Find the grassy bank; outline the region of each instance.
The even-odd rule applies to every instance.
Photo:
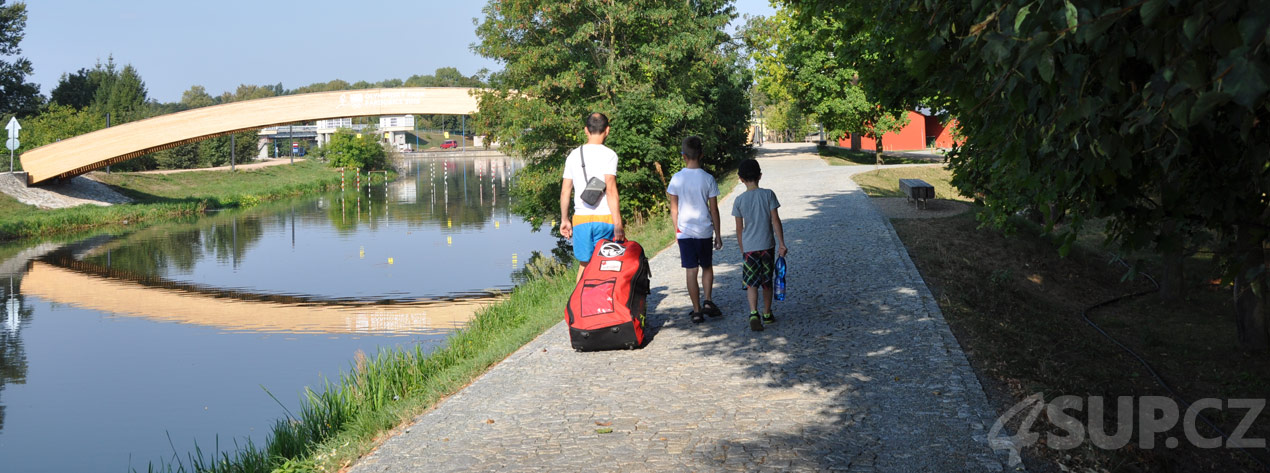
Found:
[[[860,187],[871,197],[906,197],[899,191],[898,180],[902,178],[911,179],[920,179],[934,186],[937,198],[969,202],[973,200],[962,195],[951,185],[952,173],[942,163],[923,166],[911,166],[883,169],[856,174],[852,177]]]
[[[827,145],[829,146],[818,146],[818,153],[829,165],[876,165],[876,157],[874,151],[859,151],[837,146]],[[928,164],[933,161],[910,158],[902,156],[884,155],[883,160],[885,165],[902,164]]]
[[[999,413],[1039,391],[1047,401],[1061,395],[1100,396],[1108,400],[1103,422],[1109,435],[1117,427],[1115,399],[1120,396],[1169,396],[1144,366],[1083,321],[1081,313],[1092,304],[1154,287],[1142,278],[1125,280],[1126,267],[1109,262],[1108,252],[1092,244],[1102,237],[1091,233],[1065,259],[1059,256],[1056,245],[1029,222],[1016,220],[1018,231],[1010,235],[980,227],[973,212],[944,219],[893,219],[892,224],[927,284]],[[1263,399],[1270,390],[1270,359],[1238,350],[1229,287],[1201,277],[1212,273],[1212,263],[1201,255],[1187,262],[1190,294],[1184,301],[1165,302],[1155,294],[1127,300],[1093,312],[1089,316],[1103,329],[1147,360],[1172,388],[1190,402],[1203,398]],[[1188,443],[1180,425],[1156,439],[1154,449],[1141,449],[1136,430],[1125,448],[1102,450],[1088,441],[1069,451],[1045,447],[1045,433],[1067,437],[1042,414],[1030,428],[1042,441],[1024,450],[1029,471],[1061,471],[1250,471],[1261,467],[1244,453],[1231,448],[1201,449]],[[898,176],[886,172],[931,169],[927,176],[914,175],[936,186],[940,196],[953,195],[938,189],[948,185],[945,172],[937,167],[891,169],[857,175],[856,180],[871,196],[895,196]],[[1203,412],[1229,433],[1236,428],[1246,411],[1213,409]],[[1270,423],[1259,420],[1245,438],[1266,438],[1270,433]],[[1088,409],[1066,412],[1089,427]],[[1181,439],[1178,449],[1161,447],[1165,437]],[[1197,431],[1206,439],[1218,436],[1199,421]],[[1010,426],[1017,430],[1020,414]],[[1147,259],[1148,272],[1156,262]]]
[[[210,209],[249,207],[262,202],[322,191],[339,185],[339,173],[317,161],[304,161],[299,163],[236,172],[214,171],[200,171],[172,174],[100,173],[97,178],[123,194],[134,199],[135,203],[102,207],[87,205],[67,209],[43,210],[21,203],[6,195],[0,195],[0,241],[81,232],[92,229],[160,222],[178,218],[200,215]],[[372,179],[381,180],[382,176],[378,174]]]
[[[197,451],[181,463],[160,469],[179,471],[256,472],[281,471],[338,471],[372,450],[377,444],[445,397],[458,391],[563,318],[563,304],[574,287],[576,267],[566,268],[543,257],[528,264],[535,277],[516,288],[506,301],[481,309],[466,327],[455,332],[443,347],[427,354],[420,349],[383,351],[372,358],[359,358],[340,379],[310,394],[297,415],[278,420],[265,446],[250,446],[232,455],[203,459]],[[673,227],[664,212],[645,219],[637,218],[627,222],[627,237],[641,243],[650,257],[674,241]],[[728,193],[737,182],[734,170],[719,171],[720,192]]]

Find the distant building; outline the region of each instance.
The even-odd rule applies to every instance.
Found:
[[[957,124],[956,119],[943,115],[933,114],[930,109],[926,108],[908,112],[909,124],[899,131],[883,135],[882,139],[883,151],[906,151],[936,148],[950,148],[955,144],[951,133]],[[854,150],[876,150],[876,140],[857,134],[848,133],[838,140],[839,146],[848,147]]]
[[[260,130],[262,157],[267,157],[265,146],[268,140],[288,139],[313,140],[320,148],[330,143],[333,135],[340,129],[349,129],[357,132],[361,132],[372,125],[364,124],[354,124],[352,118],[334,118],[330,119],[317,120],[315,125],[278,126],[265,128]],[[379,116],[378,130],[383,134],[381,138],[398,149],[404,149],[408,146],[407,135],[415,128],[415,117],[410,115]]]
[[[329,143],[333,135],[339,129],[350,129],[354,131],[361,131],[368,125],[360,124],[354,125],[352,118],[336,118],[334,119],[317,120],[315,129],[317,146],[322,147]]]
[[[404,149],[407,145],[407,135],[415,129],[415,117],[412,115],[392,115],[379,117],[379,131],[384,134],[384,139],[391,145],[398,149]]]

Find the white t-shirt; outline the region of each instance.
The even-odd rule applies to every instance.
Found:
[[[580,148],[576,148],[567,156],[562,178],[572,179],[573,187],[574,215],[611,215],[607,200],[607,195],[601,198],[595,207],[589,206],[581,200],[581,195],[586,186],[587,180],[584,176],[579,154]],[[586,176],[604,180],[604,175],[611,175],[616,176],[618,159],[616,153],[604,145],[586,144],[582,153],[585,157],[586,163]]]
[[[708,203],[709,199],[720,195],[715,179],[708,173],[702,169],[684,168],[675,174],[671,179],[667,189],[667,193],[678,197],[678,207],[677,238],[708,239],[713,237],[713,225]]]

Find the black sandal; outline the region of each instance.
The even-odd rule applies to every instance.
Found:
[[[704,316],[699,312],[694,311],[690,313],[691,319],[694,324],[698,324],[704,322]]]
[[[723,315],[722,311],[720,309],[713,301],[709,300],[705,300],[702,304],[702,312],[706,313],[712,317],[719,317]]]

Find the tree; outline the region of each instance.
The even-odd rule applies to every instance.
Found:
[[[329,160],[332,167],[356,168],[364,170],[384,169],[387,164],[387,153],[382,145],[378,142],[377,133],[369,132],[359,134],[347,129],[340,129],[333,134],[331,140],[325,148],[325,153]]]
[[[749,56],[755,66],[755,85],[751,91],[753,104],[762,116],[766,127],[780,135],[782,141],[791,141],[806,135],[814,126],[802,103],[795,99],[796,90],[784,54],[781,39],[787,37],[789,25],[788,15],[779,13],[769,17],[749,17],[739,33],[746,45]]]
[[[0,0],[0,116],[16,115],[20,117],[26,117],[35,114],[44,101],[37,84],[26,82],[26,77],[33,73],[32,63],[24,57],[19,57],[9,62],[3,58],[21,54],[20,42],[24,37],[24,32],[27,15],[25,3],[15,3],[5,7],[5,0]]]
[[[322,92],[331,91],[348,90],[352,88],[348,82],[338,79],[323,83],[315,83],[292,90],[286,92],[289,94],[296,94]]]
[[[484,73],[484,71],[472,76],[463,76],[458,69],[451,67],[443,67],[435,70],[434,74],[430,75],[416,75],[412,76],[405,81],[404,85],[410,87],[483,87],[485,84],[481,77]]]
[[[1261,351],[1270,346],[1270,286],[1266,250],[1270,227],[1270,128],[1263,125],[1270,120],[1270,51],[1266,45],[1270,13],[1260,1],[1239,0],[1217,3],[1151,0],[1128,4],[1096,0],[1079,3],[988,0],[971,4],[938,2],[884,3],[850,1],[844,7],[873,12],[893,25],[894,50],[904,58],[908,78],[919,78],[946,95],[948,109],[958,119],[968,141],[951,155],[955,186],[980,197],[987,209],[982,218],[997,224],[1019,211],[1035,207],[1045,214],[1048,230],[1063,238],[1067,249],[1089,219],[1106,219],[1108,239],[1125,251],[1152,250],[1174,261],[1187,250],[1202,244],[1213,248],[1234,288],[1237,333],[1242,347]],[[824,9],[838,2],[815,2]]]
[[[78,109],[82,109],[91,105],[96,93],[99,83],[95,79],[90,69],[82,68],[74,74],[63,74],[60,79],[58,85],[51,91],[50,98],[51,103],[69,106]]]
[[[231,140],[233,145],[233,158],[237,164],[244,164],[253,161],[257,151],[258,133],[255,131],[234,133],[232,141],[230,135],[211,138],[199,142],[197,148],[197,164],[201,167],[212,167],[229,165],[231,160]]]
[[[86,110],[78,110],[72,107],[55,104],[46,107],[42,112],[23,121],[21,135],[21,147],[16,151],[19,155],[23,152],[32,149],[64,139],[98,130],[105,126],[105,117]]]
[[[142,114],[147,98],[147,93],[145,85],[139,74],[132,65],[126,65],[119,72],[115,74],[113,60],[105,71],[106,75],[98,87],[94,97],[93,106],[101,112],[109,112],[113,115],[123,118],[120,122],[143,118]]]
[[[612,132],[607,143],[621,157],[618,178],[625,212],[643,213],[663,204],[664,189],[653,166],[677,169],[680,138],[694,133],[701,136],[706,147],[706,167],[728,164],[746,154],[745,137],[749,119],[748,87],[750,78],[724,29],[735,13],[725,0],[626,2],[599,1],[559,2],[520,0],[488,3],[484,19],[478,26],[476,52],[504,63],[504,69],[489,76],[490,88],[478,95],[480,110],[474,118],[476,130],[505,145],[502,150],[528,159],[512,191],[518,196],[514,211],[536,223],[558,212],[560,170],[567,152],[583,142],[583,118],[591,112],[604,112],[610,119]]]
[[[200,85],[195,85],[183,93],[180,103],[188,109],[197,108],[214,105],[216,101],[206,91],[204,87]]]
[[[274,85],[268,85],[264,86],[243,84],[239,85],[233,93],[227,91],[220,96],[218,103],[227,103],[246,100],[250,100],[273,97],[284,94],[284,90],[281,83]]]
[[[886,23],[868,15],[877,9],[831,2],[783,0],[776,15],[756,22],[749,36],[762,71],[782,87],[791,90],[786,95],[797,100],[800,107],[813,114],[823,127],[827,138],[834,139],[848,132],[861,134],[875,140],[877,164],[883,164],[883,135],[898,131],[908,124],[908,114],[918,103],[918,88],[902,74],[896,75],[900,63],[890,51]]]
[[[179,145],[163,150],[151,153],[156,165],[159,169],[185,169],[197,167],[199,159],[199,153],[200,143],[189,143]]]

